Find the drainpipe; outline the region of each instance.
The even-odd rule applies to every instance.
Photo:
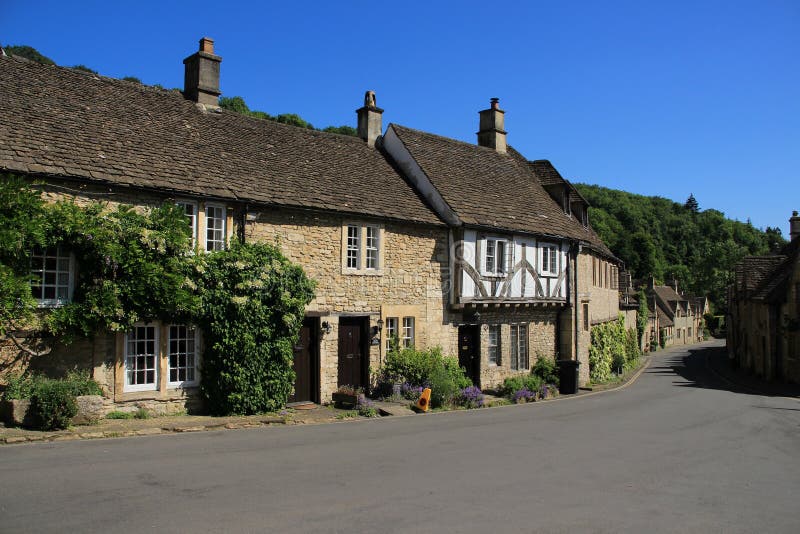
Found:
[[[578,282],[578,259],[579,255],[582,250],[582,247],[579,242],[574,248],[576,249],[574,263],[574,273],[573,273],[575,297],[573,305],[574,305],[574,334],[575,338],[574,342],[575,350],[575,360],[579,362],[579,337],[580,327],[579,323],[578,290],[579,289]]]

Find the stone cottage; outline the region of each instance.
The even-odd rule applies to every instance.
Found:
[[[699,299],[679,293],[678,282],[673,281],[671,285],[656,285],[654,279],[651,278],[646,291],[650,305],[656,309],[658,320],[658,340],[666,346],[692,344],[702,340],[702,316],[703,310],[698,310],[696,305],[700,302],[705,303],[705,299]]]
[[[292,401],[326,402],[339,384],[366,385],[370,369],[380,364],[391,336],[403,345],[455,347],[455,340],[445,322],[448,285],[448,228],[375,145],[381,129],[380,113],[371,94],[359,112],[359,137],[324,133],[240,115],[218,108],[220,62],[210,39],[203,38],[198,51],[185,59],[185,86],[183,92],[165,90],[60,67],[46,66],[10,57],[0,57],[0,90],[5,97],[0,113],[0,169],[35,179],[48,199],[73,198],[80,202],[95,200],[146,207],[174,201],[185,209],[199,251],[219,251],[233,238],[274,243],[318,283],[315,300],[310,304],[294,354],[297,380]],[[89,369],[111,400],[167,409],[184,409],[196,396],[201,374],[202,334],[191,325],[147,323],[122,334],[99,333],[94,339],[55,349],[35,362],[25,358],[9,343],[3,343],[3,369]],[[67,250],[48,250],[33,259],[34,273],[49,278],[52,263],[56,282],[38,297],[42,307],[55,306],[69,297],[78,262]]]
[[[745,258],[734,267],[734,282],[729,288],[729,310],[727,320],[727,345],[730,357],[734,363],[767,380],[776,380],[800,383],[800,217],[796,210],[790,219],[790,242],[774,255]]]

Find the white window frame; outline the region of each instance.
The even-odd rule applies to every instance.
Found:
[[[227,209],[225,205],[217,203],[206,203],[204,207],[205,219],[204,244],[204,249],[209,252],[225,250],[227,243]],[[209,228],[209,222],[211,219],[221,221],[221,228]],[[209,216],[209,210],[221,210],[221,217]],[[217,232],[221,232],[221,239],[209,237],[209,231]]]
[[[198,202],[187,200],[180,200],[176,201],[176,205],[183,208],[185,216],[189,219],[190,223],[191,239],[191,246],[192,250],[196,249],[198,236]],[[192,214],[185,213],[189,207],[193,210]]]
[[[491,276],[504,276],[509,272],[512,252],[511,243],[510,239],[499,237],[484,237],[483,250],[484,254],[483,261],[483,274]],[[498,258],[498,250],[502,247],[502,255]],[[488,261],[492,257],[492,266]],[[490,255],[490,248],[492,252]]]
[[[412,316],[407,316],[402,318],[402,326],[401,331],[400,346],[404,348],[415,347],[415,318]]]
[[[392,345],[392,338],[396,337],[399,341],[399,335],[398,331],[399,327],[399,317],[388,317],[385,319],[384,334],[384,338],[385,350],[387,354],[391,351]]]
[[[199,360],[200,356],[199,347],[199,331],[196,326],[188,324],[181,324],[173,323],[166,326],[167,338],[166,352],[165,357],[167,361],[167,386],[171,388],[192,387],[199,385],[200,371]],[[173,348],[173,341],[180,343],[182,341],[187,344],[187,349],[183,354],[188,357],[190,354],[188,348],[189,343],[192,347],[191,356],[193,360],[193,365],[175,366],[172,365]],[[172,380],[172,372],[175,368],[179,374],[181,369],[187,370],[191,369],[195,378],[191,380]],[[173,340],[173,328],[181,328],[186,329],[186,337],[179,337]],[[181,355],[181,350],[176,353]]]
[[[125,333],[124,338],[124,382],[123,391],[127,392],[140,391],[154,391],[158,389],[159,383],[160,354],[159,337],[160,329],[158,323],[136,323],[133,327],[131,331]],[[135,369],[131,369],[131,358],[147,357],[148,353],[136,354],[131,354],[131,343],[135,344],[140,342],[138,339],[134,340],[130,340],[131,333],[140,328],[152,328],[153,332],[153,339],[145,338],[144,343],[153,342],[153,351],[152,355],[154,364],[153,371],[153,383],[145,383],[131,384],[131,373],[139,372]],[[150,368],[145,366],[144,370],[145,374]]]
[[[502,344],[501,339],[501,329],[500,325],[489,325],[487,338],[488,344],[488,357],[489,365],[499,366],[502,362],[501,355],[501,348]]]
[[[380,264],[380,228],[376,226],[367,225],[363,227],[364,236],[365,258],[364,269],[374,271],[378,269]]]
[[[342,225],[341,244],[341,265],[343,274],[368,275],[383,275],[383,260],[385,241],[383,224],[369,224],[357,222],[346,222]]]
[[[31,254],[31,265],[30,274],[35,278],[40,276],[41,284],[36,284],[34,280],[30,280],[32,293],[40,308],[48,308],[59,307],[72,301],[74,288],[75,268],[75,256],[60,246],[50,247],[34,250]],[[54,298],[45,298],[43,294],[48,287],[54,288]],[[48,260],[55,260],[55,269],[47,269]],[[47,283],[47,274],[54,275],[54,283]],[[60,289],[66,290],[66,297],[59,297]],[[66,271],[62,269],[66,265]],[[66,282],[61,281],[65,278]]]
[[[356,270],[360,269],[361,261],[361,226],[350,224],[346,226],[346,234],[345,241],[346,245],[345,256],[345,265],[348,270]]]
[[[557,276],[560,274],[560,253],[559,248],[557,245],[549,243],[541,243],[539,247],[540,253],[540,275]],[[551,269],[553,262],[555,263],[555,270]]]

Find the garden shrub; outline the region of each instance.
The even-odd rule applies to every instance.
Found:
[[[69,371],[63,381],[68,384],[74,396],[95,395],[102,395],[103,393],[101,388],[97,382],[91,378],[88,371]]]
[[[7,385],[3,393],[3,400],[13,400],[30,399],[34,392],[36,385],[42,380],[37,375],[31,374],[16,374],[8,376]]]
[[[276,410],[285,405],[295,378],[293,367],[293,349],[305,312],[305,307],[313,297],[314,284],[299,267],[288,261],[276,247],[270,245],[235,243],[227,250],[203,256],[203,262],[198,264],[200,275],[201,312],[197,321],[203,332],[205,344],[203,360],[201,391],[211,414],[252,414]]]
[[[557,366],[554,359],[543,356],[539,356],[531,372],[535,375],[541,378],[544,383],[549,384],[558,385],[560,380]]]
[[[53,380],[43,380],[36,388],[31,398],[31,408],[39,426],[43,430],[66,429],[71,420],[78,413],[78,406],[71,386],[68,382]]]
[[[537,396],[544,397],[546,384],[539,375],[531,374],[525,375],[510,376],[504,380],[498,391],[502,396],[516,403],[525,402],[533,402]]]
[[[461,390],[469,386],[471,382],[454,357],[443,356],[440,347],[427,350],[418,350],[411,347],[390,352],[377,376],[377,387],[379,391],[388,391],[392,393],[394,384],[401,384],[400,392],[405,398],[416,400],[424,387],[431,387],[431,406],[438,407],[452,404]]]
[[[73,396],[90,395],[102,395],[102,390],[97,382],[90,377],[88,372],[76,371],[69,371],[64,379],[51,379],[39,374],[32,373],[18,374],[9,376],[8,380],[8,384],[2,398],[7,400],[20,399],[31,399],[39,387],[50,382],[58,382],[63,383],[65,388],[71,392]]]

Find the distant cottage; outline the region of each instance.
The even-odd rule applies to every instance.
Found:
[[[734,267],[734,283],[728,288],[729,314],[727,318],[727,341],[729,356],[736,365],[768,380],[779,380],[800,383],[800,217],[795,210],[790,219],[790,241],[775,255],[746,257]]]

